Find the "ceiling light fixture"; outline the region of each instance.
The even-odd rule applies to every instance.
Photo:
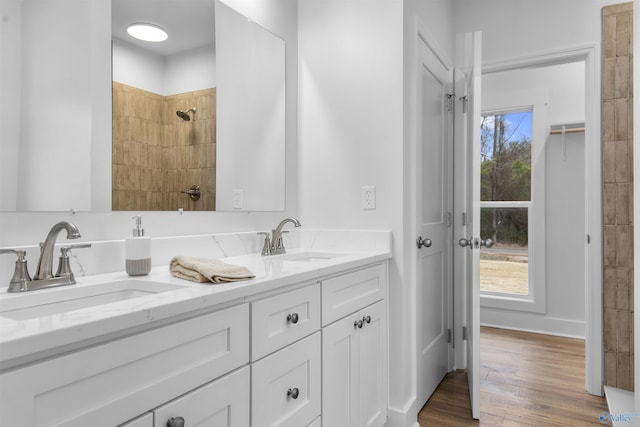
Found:
[[[160,42],[165,40],[168,38],[168,34],[164,29],[157,25],[148,23],[134,23],[128,27],[127,31],[129,35],[140,40],[152,42]]]

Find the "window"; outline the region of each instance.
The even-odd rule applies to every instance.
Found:
[[[485,307],[544,313],[546,288],[545,249],[546,216],[545,209],[545,144],[547,128],[547,90],[534,91],[524,90],[508,92],[483,94],[483,106],[481,136],[481,235],[483,239],[492,239],[495,243],[492,249],[483,248],[481,252],[480,271],[481,305]]]
[[[482,249],[480,257],[481,261],[480,288],[483,292],[523,295],[529,295],[529,209],[531,205],[531,183],[532,111],[528,111],[483,115],[481,133],[481,235],[484,239],[489,238],[495,243],[491,249]]]

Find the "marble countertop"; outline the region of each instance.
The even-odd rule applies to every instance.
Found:
[[[178,289],[100,305],[32,318],[17,320],[3,314],[23,298],[32,298],[40,294],[44,300],[48,294],[69,288],[69,286],[29,292],[22,294],[0,294],[0,371],[37,360],[97,343],[123,335],[179,320],[195,314],[250,300],[261,295],[301,283],[310,283],[324,277],[392,258],[391,254],[383,249],[366,252],[331,250],[294,249],[283,255],[263,257],[258,254],[241,255],[221,258],[225,262],[247,267],[256,277],[251,280],[225,284],[198,284],[170,276],[168,266],[154,267],[149,275],[140,277],[129,277],[125,272],[101,274],[77,278],[77,283],[72,287],[88,287],[107,282],[129,280],[178,285]],[[294,260],[309,254],[317,256],[313,261]]]

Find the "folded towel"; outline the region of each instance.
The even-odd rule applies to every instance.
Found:
[[[170,266],[170,271],[172,275],[176,277],[201,283],[209,282],[216,283],[224,283],[250,279],[256,277],[247,268],[240,266],[229,264],[216,259],[212,259],[177,256],[171,259]]]

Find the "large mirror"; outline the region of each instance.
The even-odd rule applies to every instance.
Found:
[[[114,0],[110,3],[91,0],[2,0],[2,39],[12,43],[0,43],[0,151],[0,211],[15,211],[202,210],[257,211],[284,211],[285,136],[284,87],[285,48],[283,40],[226,6],[213,0]],[[165,28],[169,34],[165,47],[161,43],[137,42],[126,34],[126,25],[135,22],[150,22]]]

